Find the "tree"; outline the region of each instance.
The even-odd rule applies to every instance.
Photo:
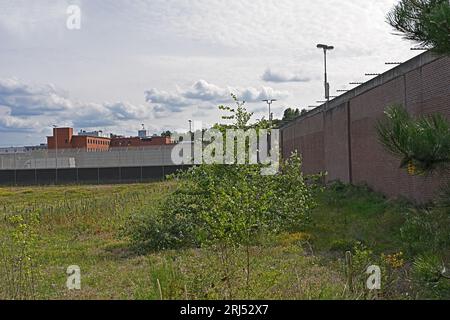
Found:
[[[166,131],[165,131],[161,133],[161,137],[170,137],[172,136],[172,132],[168,130]]]
[[[296,109],[289,108],[284,111],[284,115],[282,120],[285,121],[289,121],[293,120],[299,116],[300,116],[300,110],[298,108]]]
[[[232,254],[241,249],[245,249],[245,286],[247,294],[250,294],[251,280],[251,248],[259,239],[304,225],[309,222],[309,213],[315,205],[313,193],[315,183],[320,177],[302,175],[300,157],[294,154],[291,158],[282,163],[278,174],[266,176],[261,174],[262,164],[251,164],[246,159],[246,164],[202,164],[194,167],[187,171],[179,173],[172,177],[177,183],[176,189],[165,199],[158,210],[148,215],[136,215],[132,219],[130,236],[133,241],[144,249],[160,250],[192,247],[211,246],[220,258],[224,284],[227,288],[226,298],[230,299],[234,297],[232,268],[239,256]],[[253,114],[247,111],[244,103],[239,102],[234,95],[235,107],[219,106],[220,110],[228,112],[222,119],[233,121],[228,125],[216,124],[214,128],[224,133],[226,129],[244,130],[253,128],[257,131],[266,125],[259,122],[252,124],[250,120]]]
[[[399,106],[395,106],[387,109],[385,113],[387,118],[378,123],[377,129],[380,141],[391,154],[401,158],[401,168],[408,168],[409,174],[419,174],[430,173],[436,170],[449,168],[450,162],[450,123],[440,114],[435,114],[427,116],[422,116],[416,119],[412,118],[405,109]]]
[[[450,4],[448,0],[401,0],[391,11],[387,17],[388,23],[402,35],[407,39],[420,43],[424,47],[432,49],[438,53],[443,54],[450,54]]]
[[[248,112],[245,106],[245,102],[240,102],[235,94],[231,94],[232,97],[235,103],[236,107],[232,107],[220,105],[219,110],[225,111],[230,113],[229,115],[225,115],[221,117],[224,120],[233,120],[234,125],[224,126],[228,128],[241,129],[245,129],[249,128],[249,122],[252,117],[255,113]]]

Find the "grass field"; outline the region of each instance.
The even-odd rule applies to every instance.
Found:
[[[408,276],[413,256],[402,252],[406,247],[398,231],[405,222],[405,215],[411,206],[401,202],[391,202],[363,188],[344,187],[328,189],[318,197],[319,204],[312,214],[312,223],[305,229],[261,240],[251,248],[252,274],[250,286],[244,286],[244,254],[239,248],[234,251],[230,283],[224,280],[219,269],[220,261],[213,248],[208,248],[136,254],[124,232],[133,214],[148,211],[175,187],[173,183],[154,183],[133,185],[12,188],[0,188],[0,234],[7,236],[17,231],[17,227],[7,219],[14,215],[26,216],[35,213],[38,219],[31,227],[36,237],[30,245],[34,272],[31,297],[41,299],[218,299],[226,297],[226,284],[232,284],[232,298],[275,299],[349,299],[394,298],[406,299],[419,297],[419,293],[410,284]],[[361,268],[373,258],[389,268],[389,275],[382,278],[389,284],[376,296],[367,292],[364,288],[366,276]],[[81,266],[82,291],[69,291],[66,287],[66,268],[72,265]],[[344,259],[346,250],[354,251],[354,286],[351,291],[346,284],[348,280]],[[20,291],[31,282],[27,277],[16,291],[16,298],[24,298]],[[0,288],[0,298],[10,298],[11,288]],[[7,253],[0,257],[4,268],[9,263]]]

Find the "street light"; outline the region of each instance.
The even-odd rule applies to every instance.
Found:
[[[262,100],[262,101],[267,103],[269,108],[269,126],[271,129],[272,125],[272,118],[271,107],[272,103],[278,101],[275,99],[264,99],[266,100]]]
[[[324,76],[325,74],[324,80],[325,94],[325,98],[327,102],[326,105],[325,110],[325,112],[328,106],[328,103],[330,99],[330,86],[328,82],[327,67],[327,51],[330,51],[334,49],[334,46],[330,46],[325,44],[318,44],[317,47],[319,49],[323,49],[324,55],[324,63],[325,71]]]

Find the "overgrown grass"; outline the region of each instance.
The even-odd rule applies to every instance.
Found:
[[[0,188],[0,235],[11,234],[12,228],[6,218],[15,215],[25,216],[36,212],[40,220],[36,227],[37,241],[35,256],[39,277],[36,281],[36,292],[33,298],[50,299],[218,299],[226,297],[230,290],[219,267],[220,261],[214,249],[194,249],[137,254],[130,245],[130,239],[124,236],[123,231],[131,215],[142,212],[151,213],[156,204],[174,189],[172,182],[134,185],[46,187],[26,188]],[[352,250],[357,260],[367,256],[371,263],[392,263],[392,258],[381,257],[405,251],[404,261],[401,267],[389,273],[394,280],[389,292],[384,292],[378,298],[445,298],[447,287],[443,286],[437,294],[420,292],[407,284],[418,252],[409,254],[401,233],[411,206],[403,202],[392,202],[364,188],[336,185],[318,196],[318,206],[312,213],[312,224],[307,228],[260,240],[251,248],[252,270],[250,289],[244,284],[245,272],[244,249],[234,248],[230,283],[232,298],[275,299],[337,299],[372,298],[363,289],[352,292],[345,288],[346,280],[343,259],[346,250]],[[66,268],[71,265],[80,265],[82,275],[82,291],[69,291],[66,287]],[[361,287],[366,278],[360,271],[354,278]],[[0,298],[10,298],[3,293],[0,286]],[[442,247],[442,253],[450,249]],[[355,253],[355,246],[361,250]]]
[[[306,230],[314,234],[314,247],[321,252],[336,253],[341,254],[346,251],[352,250],[357,243],[361,243],[379,253],[399,250],[403,244],[398,231],[405,221],[406,214],[412,206],[405,201],[389,201],[379,194],[372,192],[366,187],[360,187],[348,186],[338,183],[331,186],[319,195],[318,206],[313,213],[311,226]]]

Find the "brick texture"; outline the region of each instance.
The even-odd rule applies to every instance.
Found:
[[[282,130],[282,140],[283,156],[287,157],[293,150],[298,150],[304,158],[303,168],[306,173],[328,172],[327,181],[339,180],[356,184],[366,184],[370,187],[391,197],[404,197],[420,203],[428,201],[435,197],[444,182],[449,180],[447,175],[438,174],[425,177],[412,177],[399,167],[399,160],[386,152],[379,142],[376,130],[376,123],[383,118],[386,107],[396,104],[405,106],[412,115],[425,115],[438,112],[450,119],[450,57],[440,57],[428,63],[419,64],[415,61],[413,67],[403,73],[398,72],[386,79],[380,78],[368,89],[352,96],[338,105],[332,105],[326,112],[318,111],[299,118],[293,123]]]

